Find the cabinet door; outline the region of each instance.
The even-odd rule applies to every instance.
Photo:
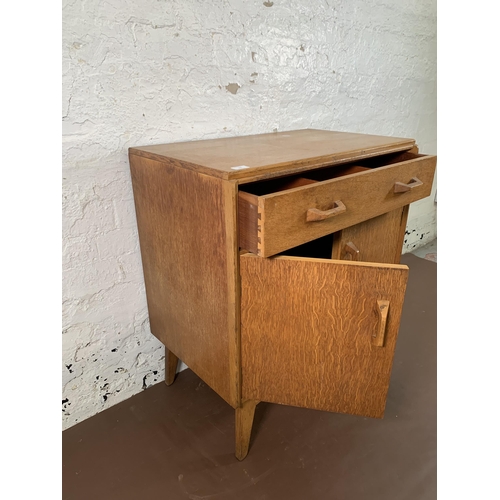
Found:
[[[262,258],[251,254],[241,255],[240,266],[242,284],[241,309],[242,398],[344,413],[375,417],[383,417],[409,268],[401,265],[291,257]]]

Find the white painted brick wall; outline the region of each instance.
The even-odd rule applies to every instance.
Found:
[[[318,128],[416,138],[422,152],[436,154],[436,0],[321,1],[165,0],[63,0],[63,301],[63,428],[69,427],[163,379],[163,348],[149,333],[149,329],[127,154],[130,146],[203,139],[306,128]],[[436,236],[436,214],[433,195],[411,207],[405,251],[424,244]]]

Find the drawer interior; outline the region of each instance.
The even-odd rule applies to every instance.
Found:
[[[360,174],[364,172],[385,166],[411,160],[425,155],[403,152],[405,153],[396,153],[374,157],[363,160],[357,160],[356,162],[324,167],[299,174],[255,182],[243,185],[241,191],[257,196],[262,196],[276,192],[292,189],[306,185],[328,180],[349,175]]]
[[[331,259],[332,255],[332,248],[335,235],[332,233],[303,244],[280,253],[278,256],[288,256],[308,258],[327,259]]]

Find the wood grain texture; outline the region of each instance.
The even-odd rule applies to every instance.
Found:
[[[405,266],[285,257],[262,259],[250,253],[240,256],[240,268],[242,280],[241,312],[242,372],[242,398],[345,413],[375,417],[383,416],[407,279],[409,269]],[[376,300],[389,300],[391,305],[386,324],[385,347],[372,346],[372,337],[379,324]]]
[[[365,262],[373,262],[399,264],[400,260],[408,211],[408,205],[347,228],[334,234],[334,238],[332,250],[332,259],[341,260],[353,260],[353,254],[345,247],[351,242],[359,251],[357,260]]]
[[[258,401],[254,400],[246,400],[240,407],[235,410],[235,455],[237,459],[241,461],[246,457],[248,453],[255,410]]]
[[[291,172],[305,171],[328,165],[345,163],[355,158],[366,158],[392,152],[408,150],[414,146],[415,141],[411,139],[332,131],[306,129],[293,131],[246,136],[136,147],[129,149],[132,154],[165,162],[167,160],[172,163],[201,173],[226,179],[239,180],[240,183],[252,182],[256,180],[281,175]],[[248,169],[232,170],[235,166],[248,166]]]
[[[259,196],[258,203],[259,224],[257,228],[259,241],[257,254],[263,257],[268,257],[320,237],[343,229],[401,207],[428,196],[431,191],[436,162],[436,156],[412,155],[410,159],[381,167],[285,191]],[[339,199],[346,207],[346,211],[332,218],[319,221],[308,222],[306,217],[309,209],[328,210],[333,209],[333,203]],[[417,176],[424,184],[404,193],[394,193],[394,184],[398,181],[408,182],[412,178]]]
[[[236,373],[240,371],[235,337],[239,322],[236,306],[237,274],[236,249],[236,194],[234,185],[225,188],[224,181],[146,158],[130,155],[130,163],[151,331],[164,345],[183,361],[218,394],[235,408],[240,404]]]

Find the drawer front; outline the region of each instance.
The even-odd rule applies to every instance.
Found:
[[[241,309],[242,391],[243,400],[248,399],[379,418],[383,416],[398,333],[408,274],[407,266],[289,257],[264,259],[248,253],[239,257],[242,284]]]
[[[343,229],[404,206],[430,195],[436,164],[436,157],[407,153],[403,161],[320,182],[316,182],[292,189],[258,196],[240,191],[240,246],[262,257],[268,257],[320,237]]]

